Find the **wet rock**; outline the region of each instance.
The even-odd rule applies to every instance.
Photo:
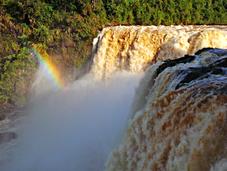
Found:
[[[17,134],[14,132],[2,132],[4,133],[0,133],[0,144],[6,143],[11,141],[12,140],[16,139],[17,138]]]
[[[164,61],[165,62],[161,65],[159,67],[156,71],[157,76],[158,75],[164,70],[169,67],[172,67],[178,64],[183,63],[188,63],[194,60],[195,58],[195,56],[185,55],[184,57],[172,60],[168,60]]]
[[[211,53],[219,55],[217,56],[222,56],[227,54],[227,49],[212,48],[204,48],[199,50],[194,54],[196,55],[200,55],[204,52],[208,52]]]
[[[0,112],[0,121],[4,120],[6,117],[6,115],[5,114],[1,114]]]
[[[182,74],[186,75],[180,82],[176,87],[176,89],[177,89],[184,85],[196,80],[208,78],[211,74],[214,75],[226,75],[226,72],[224,68],[226,68],[227,66],[227,57],[225,58],[223,58],[207,66],[203,66],[195,68],[188,68],[187,70],[183,70],[181,74],[184,73]],[[219,48],[219,52],[223,52],[220,50]],[[227,55],[227,50],[226,53]],[[223,51],[225,51],[224,49]]]

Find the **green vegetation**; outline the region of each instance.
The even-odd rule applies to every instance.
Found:
[[[61,61],[67,68],[80,67],[88,60],[92,44],[92,40],[103,27],[107,26],[123,24],[124,25],[159,25],[188,24],[227,24],[227,0],[133,0],[44,0],[0,0],[0,92],[0,103],[11,102],[15,103],[18,97],[14,85],[27,80],[29,73],[32,75],[32,70],[34,73],[34,64],[33,60],[27,51],[34,44],[40,44],[49,54],[61,56]]]
[[[29,87],[28,87],[31,83],[33,75],[35,71],[35,63],[33,59],[30,55],[29,53],[29,49],[25,48],[22,48],[18,53],[18,54],[11,55],[4,57],[0,58],[0,103],[8,102],[15,105],[19,106],[24,104],[25,101],[26,103],[26,98],[27,96]]]

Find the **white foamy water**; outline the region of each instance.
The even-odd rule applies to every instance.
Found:
[[[18,131],[18,141],[14,147],[8,153],[8,160],[4,164],[0,165],[0,170],[9,171],[86,171],[97,171],[104,170],[104,165],[109,154],[114,147],[118,144],[123,130],[127,125],[128,116],[130,107],[134,94],[135,87],[137,86],[140,76],[128,73],[118,73],[109,80],[103,81],[96,81],[87,76],[80,80],[76,81],[70,86],[57,92],[51,92],[35,98],[28,108],[27,112],[28,114],[24,120],[23,125]]]

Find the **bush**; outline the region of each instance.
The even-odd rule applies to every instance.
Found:
[[[27,96],[26,96],[28,92],[28,88],[32,81],[33,76],[35,72],[36,68],[35,60],[30,56],[29,49],[25,48],[22,48],[19,53],[15,55],[10,55],[6,57],[2,58],[1,57],[0,64],[1,68],[0,73],[0,103],[4,103],[8,102],[12,104],[20,105],[24,103]]]

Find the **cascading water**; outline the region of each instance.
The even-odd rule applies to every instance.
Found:
[[[151,64],[159,60],[172,59],[179,58],[186,54],[193,54],[199,49],[206,47],[214,47],[227,48],[226,28],[219,30],[206,27],[181,26],[167,27],[159,26],[161,27],[150,26],[152,27],[115,27],[105,28],[95,40],[93,50],[93,62],[90,72],[74,82],[70,85],[60,88],[55,85],[57,81],[47,77],[48,68],[52,68],[51,63],[41,63],[37,78],[33,85],[31,101],[24,112],[26,113],[20,124],[19,128],[15,131],[19,137],[12,143],[11,147],[1,154],[0,159],[0,170],[7,171],[94,171],[100,171],[105,169],[105,163],[112,150],[119,144],[127,126],[129,118],[133,119],[134,123],[130,123],[128,139],[124,140],[123,148],[119,148],[114,152],[107,165],[107,169],[119,171],[132,170],[146,170],[146,154],[142,152],[146,150],[147,139],[144,140],[145,132],[150,135],[149,129],[151,125],[147,124],[146,115],[144,121],[142,112],[135,114],[137,112],[149,107],[150,101],[154,100],[164,93],[168,93],[173,87],[177,86],[181,78],[175,79],[175,70],[172,72],[160,72],[162,76],[158,83],[156,79],[157,75],[155,71],[161,66],[163,67],[162,63],[158,63],[146,72],[135,95],[135,90],[145,69]],[[215,164],[213,169],[224,165],[222,159]],[[159,140],[157,138],[157,150],[162,154],[162,147],[158,146]],[[172,78],[177,82],[172,82],[167,78]],[[170,162],[171,167],[179,169]],[[197,64],[184,64],[188,66],[193,66]],[[178,160],[186,161],[179,157]],[[55,72],[54,67],[51,72]],[[164,99],[162,103],[167,103]],[[183,78],[184,75],[178,74]],[[154,87],[151,92],[152,85]],[[158,153],[153,156],[158,156]]]
[[[119,148],[113,151],[111,159],[109,160],[107,170],[114,171],[146,171],[150,170],[155,171],[165,170],[170,171],[225,171],[227,168],[226,160],[227,156],[227,140],[226,136],[227,122],[227,50],[217,49],[205,49],[196,53],[196,56],[186,56],[182,58],[158,63],[149,68],[144,78],[141,82],[137,93],[133,111],[125,137]]]

